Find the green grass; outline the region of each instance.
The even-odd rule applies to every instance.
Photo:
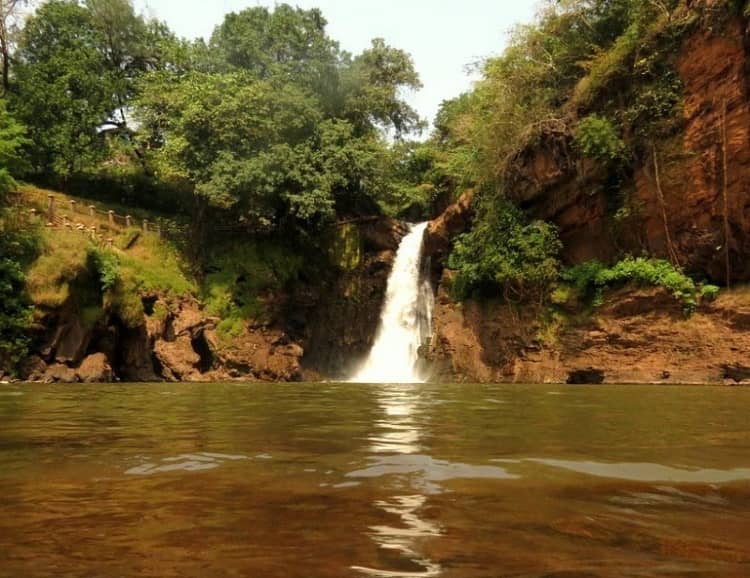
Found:
[[[70,285],[86,268],[87,252],[91,242],[82,233],[67,231],[47,230],[42,233],[43,239],[43,247],[41,255],[33,263],[27,273],[27,289],[32,300],[35,304],[50,308],[58,307],[64,304],[70,296]]]
[[[167,242],[153,235],[141,235],[134,245],[129,250],[120,252],[120,260],[123,277],[132,279],[141,290],[169,294],[177,296],[196,293],[197,286],[191,275],[186,272],[186,265],[181,258],[177,250]]]

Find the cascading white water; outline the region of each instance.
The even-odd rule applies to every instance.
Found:
[[[423,342],[431,333],[431,320],[434,298],[429,282],[422,273],[422,261],[421,256],[424,233],[427,223],[411,226],[409,233],[403,238],[397,252],[391,273],[388,279],[386,295],[379,326],[374,343],[367,359],[350,381],[365,383],[420,383],[426,380],[418,365],[418,351]]]

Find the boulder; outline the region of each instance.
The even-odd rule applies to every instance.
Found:
[[[56,363],[49,366],[42,377],[42,381],[46,383],[77,383],[79,380],[76,370],[64,364]]]
[[[108,383],[114,381],[114,373],[106,355],[103,353],[96,353],[86,357],[76,371],[76,374],[80,381],[86,383]]]
[[[35,382],[42,381],[47,370],[47,365],[42,358],[37,355],[32,355],[23,362],[20,368],[20,374],[23,379],[30,382]]]
[[[154,346],[154,355],[161,366],[163,376],[170,381],[192,381],[200,378],[200,372],[196,369],[201,360],[199,354],[194,350],[191,339],[189,335],[181,335],[171,342],[161,340],[157,340]]]

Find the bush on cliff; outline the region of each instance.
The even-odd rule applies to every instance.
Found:
[[[681,303],[686,314],[690,314],[695,309],[697,288],[695,282],[666,260],[640,257],[636,258],[629,256],[609,267],[597,261],[589,261],[565,270],[561,275],[562,280],[573,286],[584,299],[592,300],[595,305],[601,303],[603,290],[610,288],[632,284],[643,286],[661,287],[668,291]]]
[[[522,212],[512,204],[504,201],[488,203],[480,201],[475,224],[472,230],[458,237],[448,263],[456,272],[452,285],[452,293],[456,299],[465,299],[475,294],[482,296],[490,296],[499,292],[506,299],[541,299],[547,294],[549,286],[557,279],[559,271],[558,254],[561,248],[555,227],[542,221],[527,222]]]

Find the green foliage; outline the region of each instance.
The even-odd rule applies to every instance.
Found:
[[[119,277],[112,287],[104,295],[103,303],[105,308],[109,311],[117,315],[127,328],[138,328],[143,322],[144,314],[143,303],[140,296],[140,289],[138,281],[129,275],[124,275]]]
[[[719,294],[720,290],[718,286],[710,284],[701,285],[700,292],[701,299],[710,302],[716,300]]]
[[[388,46],[382,38],[372,39],[371,46],[355,58],[342,74],[341,83],[344,89],[344,116],[349,120],[361,131],[370,131],[373,122],[385,128],[392,128],[397,136],[422,126],[418,114],[399,97],[399,92],[405,89],[417,90],[422,86],[410,56],[406,52]]]
[[[13,210],[6,207],[7,196],[16,185],[13,175],[19,175],[26,167],[19,150],[25,142],[25,128],[16,122],[7,111],[4,100],[0,100],[0,336],[0,372],[14,373],[18,364],[26,354],[29,343],[29,330],[32,320],[32,307],[25,287],[26,277],[24,270],[39,250],[39,232]]]
[[[593,114],[582,119],[577,126],[574,137],[574,143],[584,156],[606,161],[615,161],[622,160],[626,150],[626,146],[610,121],[605,118]]]
[[[120,260],[115,252],[104,250],[93,245],[88,247],[87,254],[87,265],[89,269],[96,277],[99,281],[102,292],[105,292],[113,288],[120,276]]]
[[[62,182],[79,173],[94,169],[109,153],[104,136],[99,130],[105,127],[129,137],[125,111],[136,90],[135,79],[145,71],[168,65],[164,60],[169,42],[176,42],[164,27],[155,23],[148,23],[136,15],[129,0],[88,0],[84,5],[72,0],[51,0],[41,5],[27,21],[21,35],[16,57],[17,61],[13,103],[13,108],[19,118],[27,124],[33,145],[27,151],[35,175],[48,180]]]
[[[333,79],[339,55],[337,44],[327,37],[325,30],[326,21],[319,9],[304,10],[281,3],[272,11],[260,6],[228,14],[212,35],[210,45],[214,65],[220,70],[227,67],[238,68],[248,71],[255,79],[286,78],[315,91],[323,91]]]
[[[561,276],[564,281],[570,284],[583,296],[589,299],[593,297],[595,305],[601,303],[603,289],[632,284],[643,286],[662,287],[668,291],[681,303],[686,314],[692,313],[696,305],[696,287],[694,281],[666,260],[638,257],[639,258],[627,257],[609,268],[598,261],[590,261],[565,270]]]
[[[211,266],[204,278],[201,289],[201,296],[206,305],[206,312],[221,318],[220,332],[235,335],[242,328],[247,320],[257,319],[265,314],[264,300],[285,287],[287,283],[297,278],[304,264],[303,258],[289,249],[276,244],[255,242],[249,242],[241,244],[216,247],[210,258]]]
[[[75,2],[63,0],[53,0],[41,6],[26,23],[18,51],[19,64],[16,68],[18,92],[14,108],[18,115],[28,126],[34,145],[29,152],[36,172],[58,175],[65,177],[104,157],[102,148],[97,145],[97,127],[107,120],[116,105],[104,57],[96,48],[99,41],[90,12]]]
[[[559,267],[558,254],[561,248],[556,230],[552,225],[540,221],[526,222],[521,211],[508,202],[501,201],[490,204],[486,200],[480,207],[475,224],[471,231],[458,236],[448,262],[450,268],[457,270],[452,285],[452,292],[457,299],[466,299],[474,293],[490,295],[500,290],[505,298],[540,298],[545,295],[549,286],[557,279]]]
[[[354,270],[361,264],[363,253],[362,246],[362,242],[357,224],[349,223],[335,228],[330,242],[328,248],[329,255],[336,267],[343,271]]]

